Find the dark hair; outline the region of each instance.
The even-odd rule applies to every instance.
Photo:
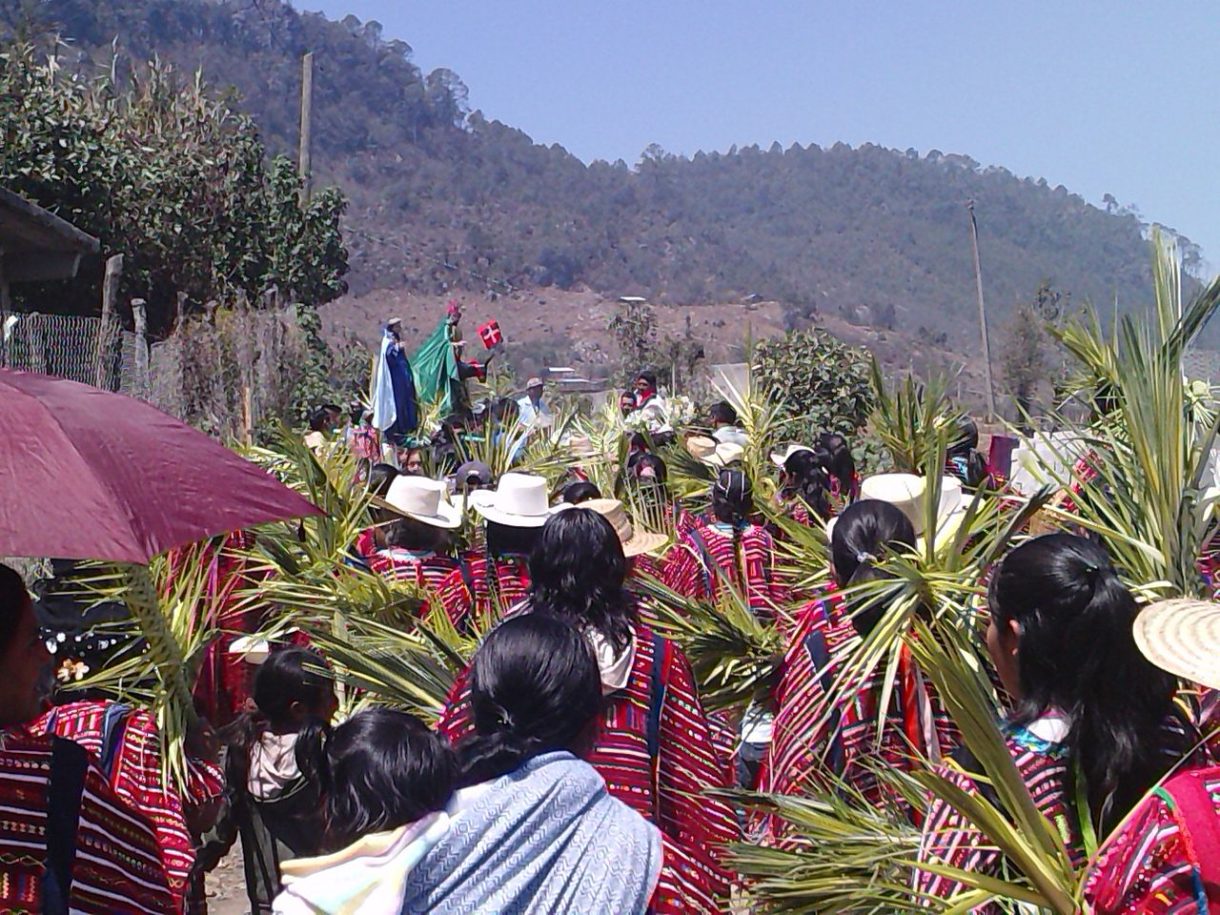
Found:
[[[851,504],[838,517],[831,535],[830,551],[835,580],[843,588],[892,577],[876,565],[886,554],[898,551],[902,548],[913,549],[916,544],[916,536],[912,522],[901,510],[889,503],[878,500],[863,500]],[[861,635],[867,635],[882,619],[887,608],[883,602],[873,598],[857,610],[852,617],[853,625]]]
[[[594,484],[588,481],[578,480],[568,484],[563,488],[561,496],[562,502],[572,505],[577,505],[583,502],[601,498],[600,489]]]
[[[656,389],[657,385],[657,378],[654,372],[645,370],[637,373],[636,380],[642,380],[646,382],[650,388]]]
[[[367,834],[392,830],[414,822],[428,814],[443,809],[452,793],[457,774],[457,758],[445,739],[429,730],[418,718],[405,712],[386,708],[372,708],[358,713],[338,727],[324,741],[316,744],[302,771],[318,783],[325,798],[326,848],[339,851]]]
[[[29,595],[22,578],[17,571],[6,565],[0,564],[0,655],[8,651],[16,634],[23,608],[29,599]]]
[[[989,605],[997,627],[1017,623],[1020,694],[1011,717],[1016,724],[1027,724],[1054,708],[1069,718],[1068,747],[1074,766],[1084,777],[1093,821],[1108,833],[1176,761],[1168,751],[1184,754],[1192,743],[1184,730],[1176,739],[1167,724],[1174,716],[1175,678],[1147,661],[1134,642],[1133,624],[1139,608],[1103,549],[1086,538],[1060,533],[1040,537],[1020,545],[1003,559],[989,586]]]
[[[734,407],[729,403],[724,401],[713,403],[709,409],[709,416],[713,423],[722,423],[732,426],[736,426],[738,422],[738,414]]]
[[[750,481],[743,471],[736,469],[725,469],[720,471],[711,491],[711,507],[713,515],[721,522],[738,526],[747,522],[754,511],[753,489]]]
[[[635,402],[636,395],[634,391],[630,390],[626,390],[620,393],[619,398],[620,404],[623,399],[629,399]]]
[[[969,415],[963,414],[956,421],[955,435],[948,448],[948,454],[952,456],[965,456],[978,449],[979,439],[979,431],[976,423]]]
[[[323,405],[310,411],[308,418],[308,422],[310,430],[316,432],[326,432],[331,426],[331,415],[329,409]]]
[[[513,527],[488,520],[485,525],[486,529],[486,544],[488,555],[495,557],[501,557],[507,555],[527,555],[531,554],[538,539],[540,528],[534,527]]]
[[[443,548],[445,540],[443,533],[439,528],[411,518],[399,518],[386,529],[385,539],[388,546],[415,551],[439,551]]]
[[[627,468],[634,478],[639,479],[642,471],[647,468],[652,470],[658,483],[663,485],[667,483],[668,473],[666,463],[660,456],[647,452],[637,452],[628,459]]]
[[[567,750],[581,755],[591,726],[603,708],[601,680],[595,652],[582,634],[562,620],[530,612],[504,621],[487,636],[473,658],[470,677],[471,703],[475,732],[457,746],[462,765],[461,784],[465,786],[495,779],[516,769],[525,761],[548,751]]]
[[[497,421],[504,425],[510,425],[516,422],[520,414],[520,407],[516,400],[509,398],[502,398],[495,403],[492,409],[492,414]]]
[[[816,454],[808,450],[800,450],[793,453],[784,464],[785,479],[784,494],[790,497],[799,497],[818,516],[824,520],[830,518],[831,510],[828,494],[830,486],[829,477],[820,463]]]
[[[390,487],[396,477],[400,475],[399,470],[392,465],[385,463],[376,463],[370,468],[366,485],[369,492],[376,496],[383,498],[387,495]]]
[[[624,586],[628,569],[620,540],[612,525],[600,514],[589,509],[573,508],[558,513],[546,521],[530,559],[530,603],[534,612],[562,618],[581,628],[589,626],[599,631],[621,650],[630,644],[637,613],[635,600]]]
[[[819,436],[816,452],[823,469],[840,483],[840,493],[846,498],[853,490],[856,467],[849,443],[842,434],[825,432]]]

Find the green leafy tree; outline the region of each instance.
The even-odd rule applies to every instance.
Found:
[[[865,352],[852,347],[823,329],[814,327],[807,330],[790,332],[782,338],[761,343],[755,352],[754,377],[758,386],[780,405],[786,435],[795,436],[808,431],[827,430],[853,435],[865,426],[875,405],[875,397],[871,379],[871,360]]]
[[[266,165],[266,152],[253,121],[210,92],[200,75],[184,81],[173,67],[158,61],[120,74],[117,63],[103,75],[90,80],[67,73],[54,59],[40,64],[33,46],[16,44],[0,49],[0,183],[60,215],[101,240],[104,254],[121,253],[125,256],[122,295],[146,299],[152,332],[167,331],[176,313],[179,292],[199,307],[208,300],[231,301],[241,292],[254,302],[270,287],[277,286],[282,299],[318,306],[344,293],[347,258],[339,222],[346,202],[336,190],[323,190],[303,207],[299,201],[299,184],[290,162],[279,158]],[[55,290],[62,307],[84,313],[97,309],[97,284],[80,283],[67,292]],[[37,302],[44,293],[33,288],[29,298]]]

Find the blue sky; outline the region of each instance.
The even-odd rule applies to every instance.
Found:
[[[1194,239],[1213,267],[1220,267],[1220,6],[1212,2],[1141,3],[1111,2],[832,2],[683,0],[295,0],[299,8],[380,21],[386,36],[408,41],[421,68],[450,67],[468,84],[472,108],[526,131],[536,142],[560,144],[584,160],[621,158],[632,165],[653,141],[677,154],[758,143],[873,143],[896,148],[963,153],[1023,176],[1043,177],[1098,204],[1106,193]]]

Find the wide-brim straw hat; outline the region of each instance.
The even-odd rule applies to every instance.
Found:
[[[450,503],[446,485],[430,478],[405,475],[400,475],[393,480],[384,500],[389,509],[401,515],[434,527],[454,529],[461,525],[462,515],[461,507]]]
[[[231,655],[239,655],[244,662],[256,666],[263,664],[271,654],[271,647],[268,640],[251,635],[237,637],[228,647],[227,653]]]
[[[565,503],[553,507],[549,505],[547,484],[545,479],[534,475],[510,472],[502,475],[496,490],[476,490],[469,495],[469,503],[485,520],[510,527],[525,528],[542,527],[551,516],[570,507]]]
[[[795,454],[803,451],[814,452],[814,448],[797,443],[790,443],[770,452],[769,456],[772,463],[781,469],[785,467],[789,459]]]
[[[667,543],[669,538],[663,534],[637,530],[632,523],[622,502],[616,499],[592,499],[583,503],[578,507],[593,510],[607,519],[615,530],[623,547],[624,555],[629,558],[644,554],[657,552]]]
[[[701,462],[717,468],[723,468],[733,463],[742,461],[745,456],[745,450],[740,444],[725,442],[718,442],[713,438],[705,436],[691,436],[686,441],[686,446],[689,452]]]
[[[924,502],[927,492],[927,479],[914,474],[892,473],[872,476],[862,481],[860,489],[860,501],[875,500],[887,502],[902,511],[912,523],[919,545],[923,547],[925,517]],[[942,477],[940,499],[936,514],[936,528],[933,539],[934,545],[949,541],[956,535],[967,512],[968,503],[963,492],[961,481],[954,477]],[[829,537],[838,518],[832,518],[826,527]]]
[[[1139,649],[1149,661],[1158,667],[1180,677],[1213,689],[1220,689],[1220,604],[1192,599],[1170,599],[1152,603],[1140,613],[1134,624],[1134,638]]]

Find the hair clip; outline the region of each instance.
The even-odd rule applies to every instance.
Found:
[[[877,557],[871,553],[866,551],[861,551],[856,554],[856,558],[858,563],[862,564],[866,562],[875,563],[878,561]]]

